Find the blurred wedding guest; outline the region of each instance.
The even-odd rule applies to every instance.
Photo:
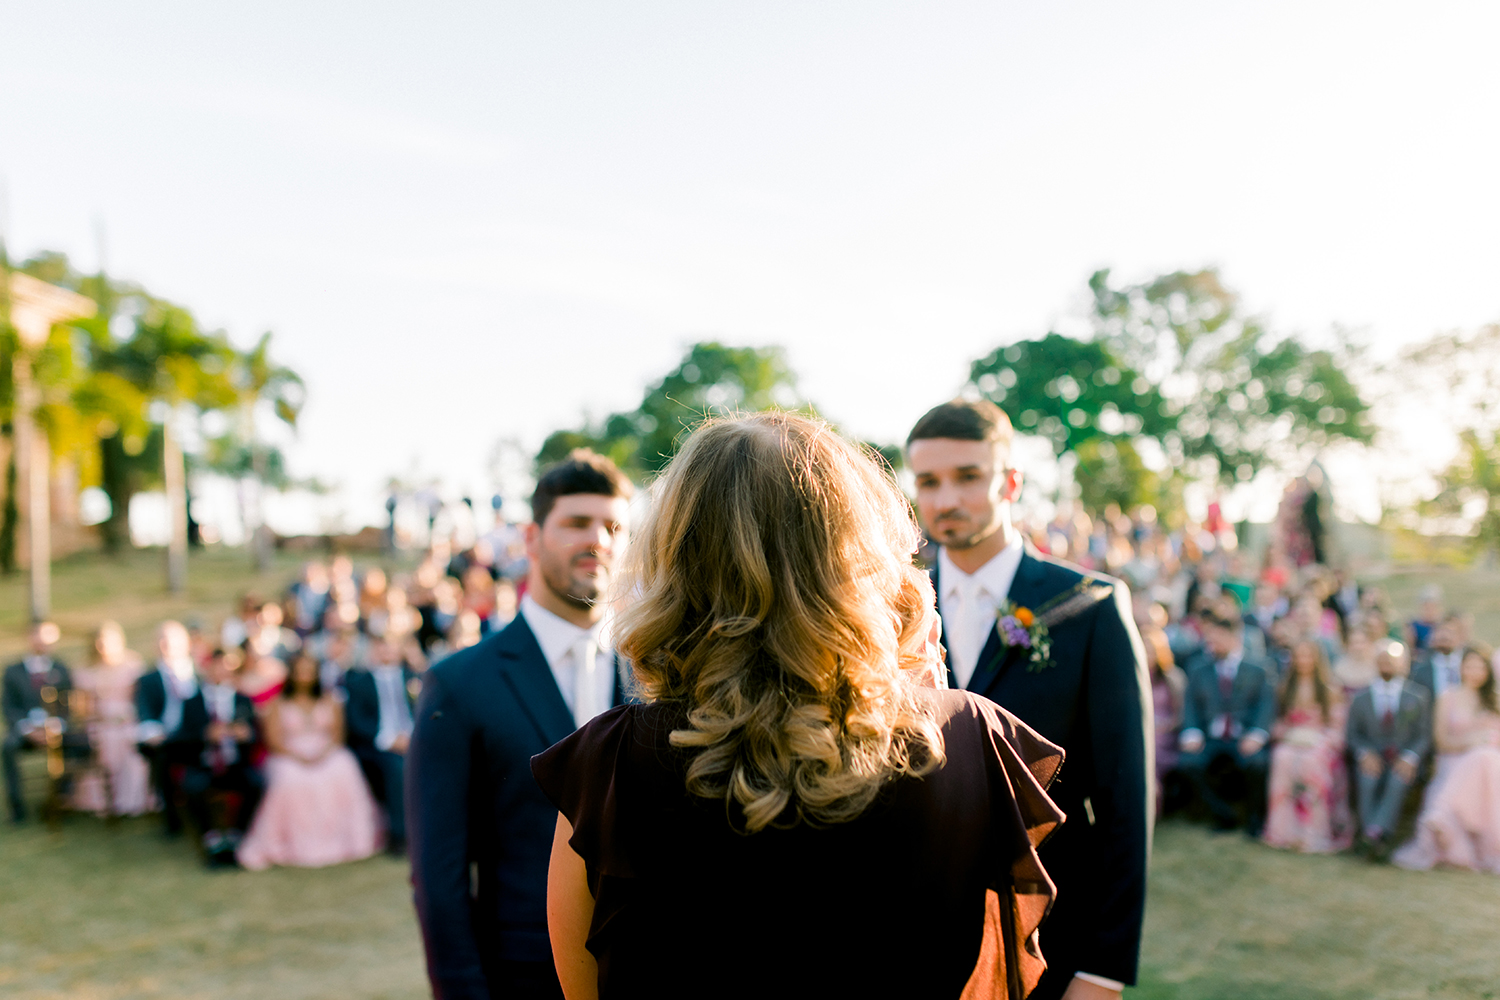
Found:
[[[1410,681],[1425,688],[1434,704],[1447,691],[1461,686],[1461,662],[1464,656],[1463,641],[1465,622],[1460,614],[1450,613],[1430,629],[1428,636],[1428,648],[1412,655]]]
[[[240,596],[237,614],[223,620],[220,632],[220,648],[241,647],[252,633],[258,629],[258,618],[264,602],[254,593],[245,593]]]
[[[1408,625],[1412,658],[1429,648],[1431,634],[1443,620],[1442,610],[1443,590],[1438,584],[1432,584],[1423,588],[1420,597],[1419,611]]]
[[[234,852],[256,810],[263,790],[263,778],[252,757],[260,736],[256,710],[250,699],[238,689],[234,672],[240,660],[238,651],[215,649],[203,666],[198,691],[183,702],[181,730],[193,753],[186,757],[181,786],[189,812],[200,832],[206,859],[210,865],[233,865],[235,860]],[[212,793],[221,793],[217,802],[211,802]]]
[[[323,867],[374,855],[379,845],[379,813],[354,755],[344,745],[343,705],[321,686],[319,663],[307,652],[295,656],[282,697],[268,706],[262,721],[269,754],[264,766],[265,794],[251,826],[238,851],[238,862],[247,869],[259,870],[272,866]]]
[[[327,566],[317,560],[304,563],[299,579],[291,585],[288,592],[292,613],[288,623],[301,638],[319,629],[326,608],[330,600],[330,579]]]
[[[1321,643],[1305,638],[1293,648],[1289,669],[1277,692],[1277,720],[1272,731],[1267,821],[1262,839],[1270,846],[1312,853],[1331,853],[1348,847],[1353,838],[1343,754],[1345,714],[1341,691],[1333,679]]]
[[[1437,698],[1435,734],[1437,769],[1428,789],[1414,840],[1393,854],[1392,862],[1405,868],[1426,869],[1442,864],[1500,874],[1500,704],[1497,700],[1495,677],[1488,649],[1470,647],[1462,652],[1460,682]]]
[[[51,655],[60,637],[60,629],[52,621],[34,623],[29,632],[30,653],[21,660],[9,665],[3,674],[3,691],[0,696],[6,726],[3,747],[0,752],[7,788],[11,818],[18,823],[25,819],[26,811],[19,766],[19,754],[44,748],[46,744],[46,726],[49,716],[66,715],[64,699],[73,686],[72,675],[64,663]]]
[[[1347,646],[1336,662],[1333,675],[1344,692],[1346,702],[1373,682],[1378,675],[1375,663],[1375,638],[1371,636],[1366,622],[1361,622],[1350,629]]]
[[[1379,643],[1376,652],[1377,680],[1353,699],[1349,711],[1346,741],[1357,767],[1358,817],[1362,844],[1378,854],[1389,849],[1405,796],[1415,780],[1432,743],[1432,713],[1427,689],[1405,681],[1409,666],[1408,652],[1402,644],[1392,640]]]
[[[168,620],[159,625],[156,633],[157,657],[155,668],[143,674],[136,683],[134,697],[137,720],[137,746],[150,765],[153,788],[162,807],[166,832],[170,835],[181,833],[182,823],[178,805],[180,772],[192,759],[196,736],[183,732],[184,704],[198,694],[198,677],[190,653],[188,632],[179,622]]]
[[[498,632],[510,623],[517,613],[519,601],[516,585],[510,579],[502,578],[495,582],[494,591],[494,609],[487,623],[487,633]]]
[[[335,696],[341,696],[344,677],[348,671],[360,662],[362,646],[359,634],[352,629],[340,629],[326,634],[318,646],[315,658],[320,664],[320,682],[324,691]]]
[[[362,624],[370,621],[372,615],[378,611],[383,614],[387,601],[387,576],[380,567],[370,567],[365,572],[361,582],[357,599]]]
[[[432,644],[428,651],[430,661],[435,664],[452,653],[476,644],[483,638],[482,629],[482,621],[474,611],[466,609],[461,611],[450,627],[447,635]]]
[[[548,924],[557,972],[568,997],[1024,997],[1047,967],[1034,933],[1056,892],[1035,848],[1064,818],[1046,792],[1063,753],[999,706],[974,692],[942,689],[933,585],[909,560],[919,536],[908,504],[884,470],[819,422],[778,412],[698,427],[657,485],[651,519],[633,544],[637,562],[626,590],[641,595],[621,616],[619,650],[632,661],[649,703],[609,709],[531,761],[536,781],[558,809],[547,887]],[[726,941],[756,960],[723,966]],[[671,941],[671,962],[661,961],[660,941]]]
[[[92,662],[75,672],[76,686],[90,695],[90,736],[99,768],[81,779],[75,792],[75,808],[105,815],[138,815],[148,811],[152,805],[150,767],[137,749],[137,721],[134,703],[134,688],[143,671],[142,659],[127,647],[123,628],[111,620],[100,624],[94,638]]]
[[[1156,745],[1155,764],[1157,787],[1157,809],[1159,814],[1165,807],[1165,782],[1168,775],[1177,769],[1179,760],[1178,735],[1182,722],[1187,684],[1186,674],[1175,663],[1166,633],[1154,624],[1148,624],[1140,630],[1150,672]]]
[[[445,637],[462,609],[460,601],[460,590],[455,581],[446,576],[434,582],[428,593],[428,600],[416,607],[421,616],[421,624],[416,634],[423,653],[430,654],[433,645]]]
[[[488,634],[489,622],[495,612],[496,600],[496,589],[495,580],[483,566],[473,564],[465,572],[462,579],[462,608],[476,613],[483,624],[484,632]]]
[[[1216,828],[1226,831],[1240,825],[1224,778],[1239,774],[1247,794],[1245,829],[1249,835],[1259,836],[1264,818],[1264,798],[1269,759],[1268,743],[1275,716],[1275,695],[1267,663],[1247,656],[1243,646],[1244,625],[1232,598],[1220,597],[1206,604],[1198,615],[1205,645],[1187,666],[1188,680],[1180,744],[1180,766],[1213,816]]]
[[[376,798],[384,807],[386,819],[386,849],[393,854],[404,854],[406,843],[404,792],[406,755],[414,725],[414,703],[421,686],[418,674],[402,661],[400,651],[388,636],[370,643],[367,666],[350,669],[345,675],[347,739]]]
[[[284,610],[280,604],[269,601],[262,604],[247,635],[247,641],[256,657],[269,657],[279,660],[284,665],[290,662],[291,656],[302,647],[301,638],[291,629],[284,627]]]

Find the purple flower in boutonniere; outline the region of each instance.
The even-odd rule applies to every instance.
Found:
[[[1053,665],[1050,658],[1051,641],[1047,626],[1029,609],[1007,601],[999,608],[997,626],[1000,639],[1007,648],[1018,648],[1030,651],[1027,671],[1036,672]]]

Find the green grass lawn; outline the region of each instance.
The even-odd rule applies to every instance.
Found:
[[[254,873],[204,870],[188,842],[163,840],[154,817],[111,825],[77,815],[53,833],[37,825],[0,825],[0,996],[19,1000],[159,998],[414,998],[428,995],[405,865],[383,857],[332,869]],[[1500,878],[1452,872],[1410,873],[1348,857],[1298,857],[1177,821],[1158,829],[1142,961],[1142,985],[1127,996],[1157,1000],[1344,1000],[1500,997]],[[105,616],[122,621],[136,649],[146,653],[157,620],[197,615],[214,627],[242,589],[275,594],[294,573],[298,559],[284,556],[266,577],[254,579],[242,552],[195,553],[187,595],[165,595],[159,552],[133,552],[117,561],[82,555],[57,564],[55,604],[69,660],[78,660],[87,631]],[[1402,572],[1381,580],[1401,612],[1409,612],[1422,585],[1440,581],[1452,606],[1474,613],[1479,638],[1500,640],[1500,572],[1434,570]],[[0,654],[12,655],[24,648],[24,580],[0,578]],[[35,796],[40,793],[39,758],[27,759]]]

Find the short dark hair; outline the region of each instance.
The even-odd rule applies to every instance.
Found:
[[[918,420],[907,438],[908,447],[916,440],[941,439],[990,442],[1009,447],[1013,437],[1013,428],[1009,418],[998,406],[987,400],[972,401],[963,399],[956,399],[932,408]]]
[[[535,523],[543,524],[558,498],[564,496],[584,494],[629,498],[634,495],[634,487],[613,461],[588,449],[574,449],[568,457],[545,470],[539,479],[531,499],[532,516]]]

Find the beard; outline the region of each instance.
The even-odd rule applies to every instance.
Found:
[[[543,579],[550,590],[565,602],[581,609],[589,609],[597,604],[608,582],[609,569],[600,562],[601,574],[597,577],[584,576],[574,572],[572,559],[568,561],[543,559],[540,566]]]
[[[978,527],[971,521],[965,521],[932,532],[933,537],[944,547],[955,550],[963,550],[975,547],[994,534],[1000,527],[999,522]]]

